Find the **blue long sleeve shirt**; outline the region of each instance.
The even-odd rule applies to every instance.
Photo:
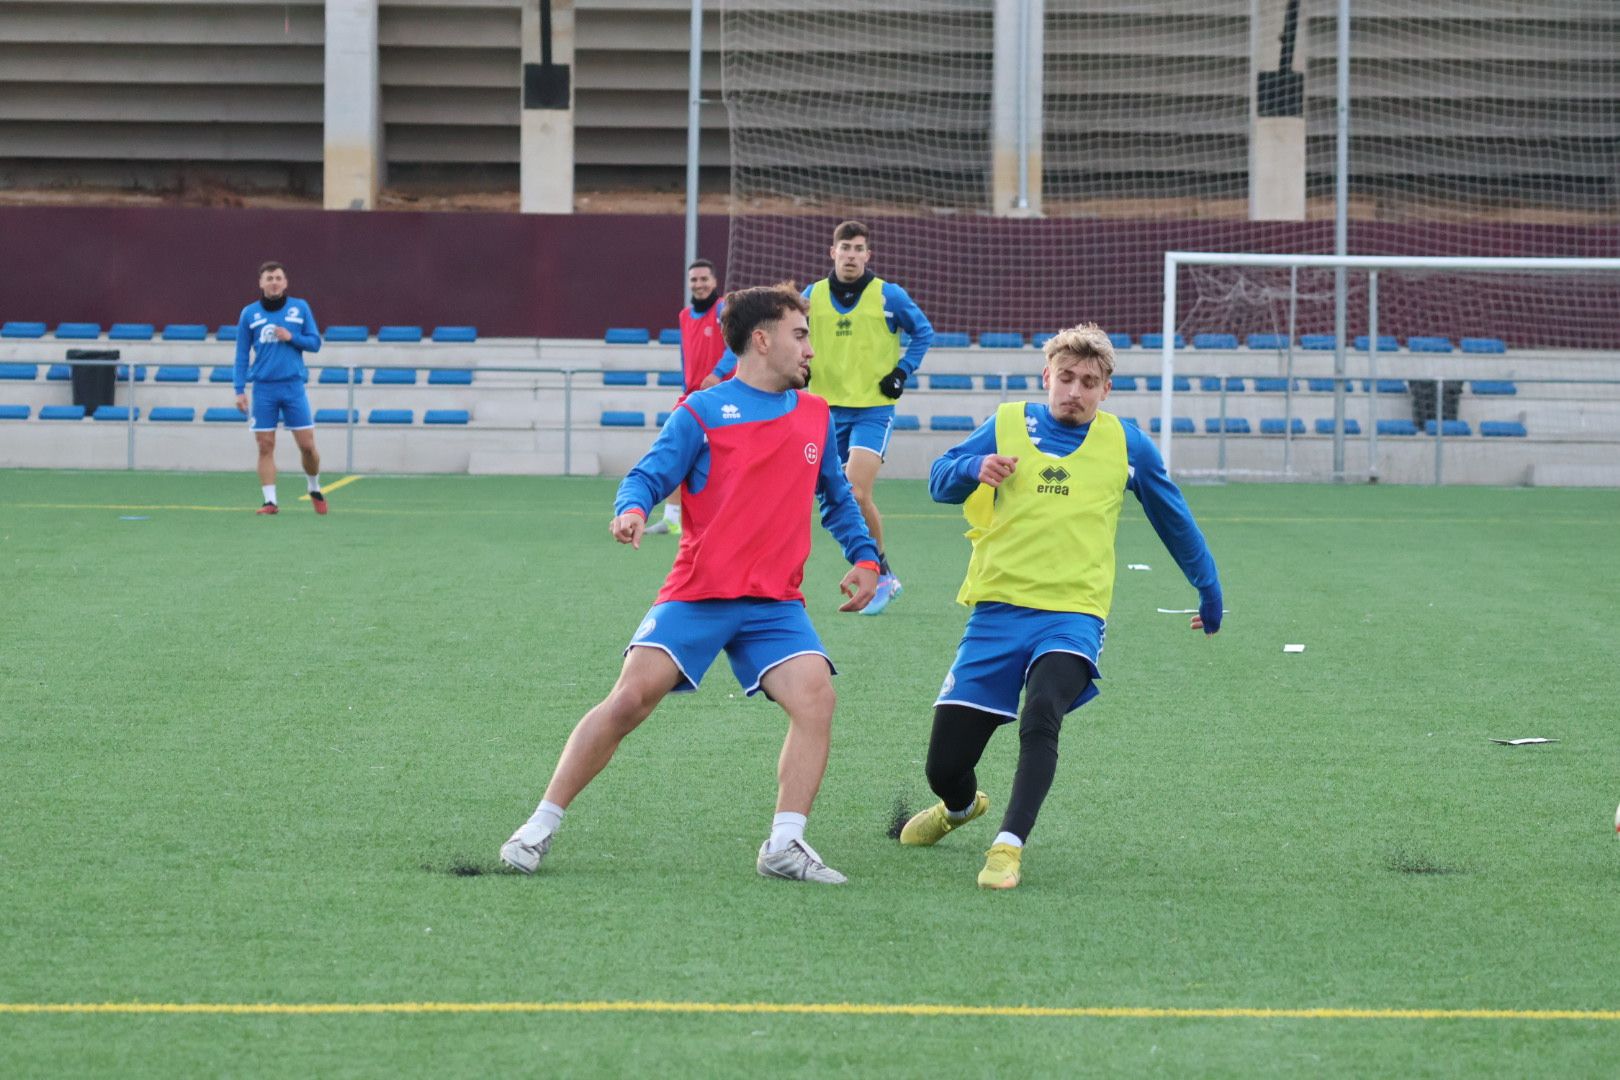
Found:
[[[675,409],[652,446],[621,482],[615,500],[615,515],[638,509],[645,515],[684,481],[689,491],[701,491],[709,478],[710,454],[703,428],[684,408]],[[824,453],[820,456],[817,489],[823,527],[836,539],[849,563],[878,559],[878,551],[840,465],[837,453]],[[772,420],[785,415],[795,406],[798,397],[791,391],[765,392],[734,378],[690,395],[685,402],[710,428],[725,423]],[[825,448],[837,446],[830,418]]]
[[[267,311],[260,300],[243,307],[237,326],[234,378],[235,393],[244,394],[247,382],[307,381],[308,374],[302,354],[318,352],[323,344],[314,313],[306,301],[289,295],[276,311]],[[283,327],[293,336],[287,341],[276,340],[275,327]],[[250,349],[253,356],[249,365]]]
[[[1154,530],[1203,601],[1220,598],[1221,590],[1215,562],[1179,488],[1169,476],[1153,440],[1131,424],[1124,427],[1127,450],[1128,476],[1125,488],[1136,496]],[[995,419],[994,415],[963,441],[934,461],[930,473],[930,493],[936,502],[960,504],[979,486],[978,476],[985,457],[996,452]],[[1062,458],[1080,448],[1091,425],[1065,425],[1056,420],[1045,403],[1027,402],[1024,409],[1031,440],[1042,453]]]
[[[903,287],[885,280],[882,287],[886,321],[890,332],[902,330],[909,336],[907,346],[897,365],[909,375],[917,371],[934,338],[934,330],[929,320]],[[839,314],[848,314],[856,305],[846,307],[840,304],[835,296],[829,296],[830,302]],[[814,283],[804,289],[802,294],[807,301]]]

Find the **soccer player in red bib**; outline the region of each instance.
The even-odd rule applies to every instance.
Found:
[[[724,303],[718,292],[718,282],[712,261],[699,258],[688,267],[688,281],[691,303],[678,314],[683,375],[683,393],[680,401],[700,389],[706,389],[730,377],[735,369],[736,357],[726,346],[720,323]],[[680,502],[678,490],[665,501],[662,520],[648,525],[646,533],[679,535],[681,528]]]
[[[805,303],[790,285],[741,290],[728,295],[722,323],[727,344],[738,357],[736,377],[687,397],[619,488],[610,530],[615,541],[639,547],[649,509],[678,486],[684,487],[684,524],[677,558],[654,603],[631,638],[618,681],[606,699],[583,716],[570,735],[537,810],[500,849],[503,862],[532,874],[548,851],[568,805],[607,764],[620,744],[669,692],[693,692],[721,650],[747,695],[762,691],[786,711],[790,726],[778,763],[779,792],[770,834],[759,850],[755,868],[763,876],[832,884],[845,882],[804,839],[805,824],[826,767],[834,703],[831,662],[805,611],[800,585],[810,548],[809,509],[819,496],[822,522],[853,566],[839,585],[848,599],[839,610],[860,610],[877,588],[877,549],[841,469],[827,404],[805,392],[812,357]]]

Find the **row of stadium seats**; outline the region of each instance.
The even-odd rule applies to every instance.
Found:
[[[1250,434],[1256,431],[1263,435],[1307,434],[1306,424],[1302,418],[1266,418],[1259,421],[1257,430],[1247,418],[1225,418],[1224,426],[1226,434]],[[644,412],[629,410],[606,410],[601,413],[601,425],[605,427],[646,427],[648,418]],[[928,431],[973,431],[979,422],[969,415],[935,415],[928,418]],[[1527,437],[1525,425],[1516,421],[1480,421],[1479,434],[1486,437]],[[1377,434],[1391,436],[1414,436],[1420,433],[1415,423],[1407,419],[1378,420]],[[894,419],[894,431],[917,431],[923,429],[922,418],[916,415],[897,414]],[[1445,420],[1442,434],[1446,437],[1465,437],[1473,434],[1472,426],[1465,421]],[[1197,434],[1197,427],[1190,417],[1173,417],[1171,431],[1178,434]],[[1333,419],[1321,418],[1314,421],[1314,432],[1319,435],[1333,435]],[[1220,434],[1223,426],[1220,418],[1207,418],[1204,423],[1205,434]],[[1344,422],[1345,434],[1353,436],[1362,434],[1359,420],[1347,418]],[[671,413],[656,412],[654,425],[661,428]],[[1149,430],[1156,433],[1161,430],[1161,417],[1152,417]],[[1423,433],[1436,434],[1436,421],[1428,420]],[[1140,428],[1140,422],[1132,417],[1120,417],[1123,422]]]
[[[1406,347],[1410,352],[1449,353],[1458,348],[1464,353],[1502,354],[1507,351],[1505,342],[1496,337],[1464,337],[1455,345],[1449,337],[1432,335],[1414,335],[1406,338]],[[1026,336],[1020,333],[987,332],[979,334],[977,343],[980,348],[1022,348],[1029,345],[1039,348],[1053,335],[1049,332]],[[1238,335],[1228,333],[1200,333],[1193,336],[1191,345],[1196,349],[1235,350],[1240,347]],[[647,328],[608,328],[604,337],[606,344],[652,344],[653,338]],[[1163,335],[1150,333],[1141,335],[1139,341],[1129,334],[1112,332],[1109,337],[1116,350],[1129,349],[1138,344],[1145,349],[1162,349]],[[1241,344],[1250,350],[1283,351],[1289,346],[1287,336],[1278,334],[1248,334]],[[1298,347],[1308,351],[1334,351],[1337,339],[1332,334],[1307,334],[1298,338]],[[974,343],[966,332],[935,332],[933,348],[967,348]],[[680,345],[681,339],[679,329],[664,329],[655,340],[662,345]],[[1378,352],[1393,352],[1401,349],[1398,337],[1379,335]],[[1363,334],[1354,339],[1355,351],[1368,351],[1370,338]],[[1183,335],[1176,334],[1175,347],[1184,348],[1187,343]]]
[[[209,328],[202,324],[167,324],[160,334],[154,324],[136,323],[114,323],[107,332],[108,340],[138,342],[159,339],[166,341],[206,341],[209,337]],[[93,340],[102,337],[102,327],[98,323],[65,322],[58,325],[51,337],[62,340]],[[48,326],[45,322],[7,321],[0,328],[0,338],[21,339],[40,339],[47,335]],[[422,326],[380,326],[375,339],[382,343],[406,343],[424,341],[424,331]],[[478,341],[477,329],[470,326],[438,326],[432,330],[430,340],[441,343],[469,343]],[[330,326],[322,334],[326,342],[364,342],[370,340],[371,332],[367,326]],[[220,325],[214,332],[214,339],[234,341],[237,335],[237,325]]]
[[[69,381],[72,365],[65,363],[43,365],[27,363],[0,363],[0,380],[29,381],[38,379],[43,366],[46,381]],[[158,365],[152,382],[195,383],[202,381],[201,367],[182,365]],[[416,385],[419,373],[417,369],[386,368],[373,370],[371,381],[373,385]],[[430,385],[471,385],[475,376],[473,369],[430,369],[426,381]],[[352,380],[356,385],[365,382],[365,368],[322,368],[317,381],[322,384],[346,384]],[[233,383],[234,372],[233,366],[224,365],[213,368],[207,380],[212,383]],[[134,365],[133,382],[146,382],[148,373],[148,365]],[[131,381],[131,367],[120,364],[115,378],[121,383]]]
[[[149,422],[168,423],[191,423],[197,420],[197,409],[190,407],[163,406],[152,408],[146,417]],[[366,423],[384,425],[408,425],[414,423],[415,411],[410,409],[373,408],[366,416]],[[39,408],[38,419],[48,421],[79,421],[86,419],[86,408],[81,405],[46,405]],[[141,419],[142,410],[120,405],[101,405],[90,418],[96,421],[125,423]],[[423,423],[431,425],[468,425],[471,413],[464,409],[427,409],[423,415]],[[315,423],[322,425],[360,424],[360,410],[319,409],[315,411]],[[209,423],[246,423],[248,418],[235,407],[210,407],[203,411],[202,420]],[[28,405],[0,404],[0,420],[28,420],[32,410]]]

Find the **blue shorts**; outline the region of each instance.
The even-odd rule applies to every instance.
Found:
[[[881,459],[885,457],[893,427],[895,408],[890,406],[854,407],[832,406],[830,410],[840,461],[847,462],[853,449],[858,448],[874,453]]]
[[[1092,681],[1066,711],[1072,711],[1099,694],[1094,681],[1101,677],[1098,665],[1105,633],[1105,621],[1089,614],[1038,610],[997,602],[977,603],[970,616],[952,666],[943,683],[936,704],[959,704],[1015,719],[1029,670],[1038,658],[1050,652],[1072,653],[1086,660]]]
[[[252,431],[275,431],[279,419],[289,431],[314,428],[314,421],[304,383],[300,380],[285,380],[281,381],[255,383],[252,395]]]
[[[653,605],[625,649],[647,647],[660,649],[671,657],[683,675],[674,692],[693,692],[722,648],[726,653],[734,674],[748,696],[758,692],[762,677],[771,669],[798,655],[817,655],[826,660],[833,674],[837,674],[801,602],[756,599],[669,601]]]

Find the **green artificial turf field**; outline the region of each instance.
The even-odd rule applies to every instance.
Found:
[[[783,718],[769,702],[744,699],[721,661],[697,694],[668,700],[572,808],[548,860],[533,879],[498,871],[496,848],[533,807],[571,725],[605,693],[674,550],[667,537],[624,549],[607,539],[611,479],[366,478],[334,490],[327,519],[296,503],[260,519],[251,475],[0,472],[0,1075],[1075,1075],[1608,1076],[1620,1060],[1620,849],[1613,830],[1620,762],[1620,492],[1236,485],[1187,491],[1221,566],[1229,616],[1211,640],[1157,609],[1197,604],[1133,501],[1126,506],[1101,698],[1068,719],[1059,774],[1013,893],[985,894],[973,884],[1009,786],[1017,740],[998,735],[980,772],[993,812],[931,850],[900,849],[887,833],[896,809],[930,802],[921,767],[933,700],[965,617],[953,598],[967,557],[960,519],[916,482],[884,481],[878,493],[904,595],[878,619],[837,614],[838,549],[820,529],[806,581],[810,610],[841,670],[832,763],[807,837],[852,883],[833,889],[759,879],[752,858],[769,825]],[[198,1005],[202,1012],[29,1012],[34,1005]],[[229,1005],[332,1007],[292,1013],[223,1011]],[[1488,741],[1528,735],[1561,741],[1516,749]],[[1492,1011],[1492,1015],[1401,1016],[1402,1010]],[[444,1011],[354,1010],[434,1002]]]

